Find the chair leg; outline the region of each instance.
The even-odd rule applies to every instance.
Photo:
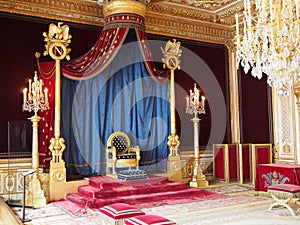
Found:
[[[281,206],[286,208],[290,211],[293,216],[296,216],[294,211],[288,204],[292,199],[293,198],[284,199],[280,199],[275,196],[272,193],[271,195],[272,197],[276,202],[271,205],[268,209],[268,210],[272,210],[272,208]]]
[[[114,163],[112,169],[112,174],[115,175],[116,173],[116,168],[115,170],[116,166],[116,163]]]

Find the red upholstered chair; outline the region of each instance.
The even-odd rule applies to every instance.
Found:
[[[265,164],[272,163],[272,144],[251,144],[250,164],[251,180],[254,185],[256,178],[256,170],[258,165],[261,164]]]
[[[176,225],[176,223],[168,219],[161,216],[155,215],[151,215],[147,214],[149,215],[144,215],[132,217],[124,220],[125,225]]]
[[[250,176],[251,176],[250,162],[251,154],[251,144],[239,144],[238,151],[238,166],[239,164],[238,178],[241,184],[242,184],[246,181],[250,181],[251,180]]]
[[[102,218],[105,220],[105,224],[109,224],[120,225],[124,224],[124,219],[140,215],[144,215],[145,213],[142,211],[136,208],[135,207],[125,203],[115,203],[100,208],[99,211],[104,215],[106,215]]]
[[[213,163],[214,179],[217,180],[222,180],[228,183],[233,180],[237,180],[238,178],[238,145],[236,144],[214,144],[213,147]]]

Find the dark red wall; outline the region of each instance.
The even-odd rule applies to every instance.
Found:
[[[31,113],[22,111],[22,89],[28,86],[28,79],[33,77],[34,71],[37,70],[37,66],[35,58],[35,52],[39,52],[43,54],[45,42],[42,34],[45,30],[48,34],[49,23],[53,23],[57,24],[57,21],[42,20],[37,18],[19,16],[11,14],[1,14],[0,17],[1,43],[0,48],[1,72],[0,81],[1,89],[0,101],[2,106],[0,112],[0,133],[1,137],[0,146],[0,153],[4,153],[8,151],[8,121],[28,120],[26,119],[33,115]],[[92,27],[75,24],[65,23],[69,25],[72,38],[70,48],[72,49],[70,54],[71,58],[77,57],[86,52],[94,43],[97,39],[101,31],[101,27]],[[48,57],[43,57],[42,55],[40,60],[52,60]]]
[[[251,71],[245,74],[242,67],[239,71],[240,88],[239,92],[240,96],[240,105],[241,109],[240,113],[241,117],[241,143],[272,143],[273,141],[271,131],[272,118],[271,115],[271,102],[270,89],[267,83],[267,77],[263,76],[261,80],[258,79],[251,76]]]

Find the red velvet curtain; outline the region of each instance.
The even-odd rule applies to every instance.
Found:
[[[119,48],[122,44],[128,32],[128,28],[110,28],[112,29],[107,29],[101,32],[101,34],[99,38],[92,48],[87,53],[80,57],[72,61],[62,64],[62,72],[64,76],[74,80],[87,79],[95,76],[105,69],[105,68],[114,57],[118,51]]]
[[[153,79],[157,82],[161,84],[165,83],[167,78],[169,77],[169,73],[165,71],[161,71],[156,69],[152,56],[149,45],[147,35],[143,30],[136,30],[137,34],[137,37],[139,41],[141,50],[143,54],[145,63],[149,73],[150,73]]]
[[[55,90],[55,62],[47,62],[39,64],[39,77],[44,81],[44,87],[48,88],[49,94],[49,98],[48,96],[49,101],[50,109],[45,111],[40,112],[40,117],[42,118],[39,124],[39,145],[40,165],[44,165],[45,170],[49,169],[50,162],[51,158],[51,153],[48,148],[50,143],[50,139],[54,136],[54,122]]]

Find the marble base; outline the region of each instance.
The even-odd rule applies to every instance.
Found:
[[[47,199],[45,196],[44,190],[41,189],[41,185],[40,181],[36,175],[37,174],[35,174],[32,179],[31,179],[27,188],[25,200],[25,205],[28,206],[32,206],[36,208],[45,207],[47,204]]]

